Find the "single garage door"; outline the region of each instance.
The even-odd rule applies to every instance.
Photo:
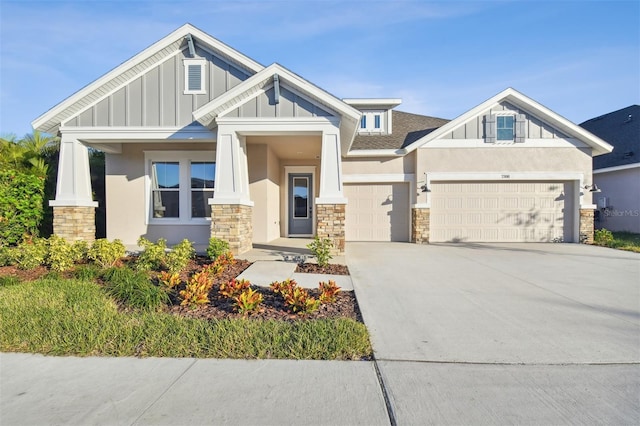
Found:
[[[573,185],[569,182],[432,182],[431,189],[432,204],[430,222],[430,241],[435,242],[467,241],[472,242],[529,242],[574,241],[573,232],[574,205],[573,200]]]
[[[410,224],[409,195],[409,183],[398,182],[397,183],[363,184],[345,184],[344,191],[348,201],[346,208],[345,236],[347,241],[409,241]]]

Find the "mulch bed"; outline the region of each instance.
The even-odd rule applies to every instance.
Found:
[[[267,287],[250,286],[263,295],[263,301],[259,311],[245,316],[235,312],[232,301],[224,297],[218,295],[220,284],[235,278],[251,265],[247,260],[236,259],[235,263],[229,267],[214,280],[214,284],[209,296],[210,303],[193,309],[188,307],[179,305],[180,301],[173,295],[172,304],[168,307],[168,311],[176,315],[207,320],[245,317],[249,319],[294,321],[310,319],[324,319],[347,318],[362,322],[361,314],[353,291],[341,291],[337,296],[335,303],[327,304],[322,304],[318,310],[308,315],[301,315],[289,312],[284,305],[282,298],[274,293]],[[22,270],[14,266],[0,267],[0,276],[14,276],[23,281],[31,281],[41,278],[51,272],[45,267],[39,267],[32,270]],[[337,265],[331,264],[324,268],[320,268],[317,264],[306,263],[298,265],[296,272],[344,275],[350,274],[346,265]],[[184,282],[193,274],[212,262],[208,258],[199,256],[191,261],[181,274],[181,279],[183,283],[178,286],[178,291],[185,288]],[[73,271],[68,271],[58,275],[64,278],[73,278]],[[319,294],[318,289],[310,289],[310,295],[317,298]],[[124,263],[132,262],[134,258],[125,258]],[[150,277],[154,278],[158,273],[152,273]]]
[[[304,273],[329,274],[336,275],[350,275],[347,265],[331,264],[324,267],[320,267],[319,265],[312,263],[300,263],[296,268],[295,272]]]

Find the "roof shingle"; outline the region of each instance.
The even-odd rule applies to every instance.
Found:
[[[612,145],[615,149],[611,153],[598,156],[593,158],[593,169],[599,169],[636,163],[640,162],[640,105],[634,105],[585,121],[580,126]]]
[[[370,134],[357,134],[350,150],[389,149],[400,149],[407,146],[445,124],[450,121],[449,120],[392,110],[392,134],[388,135]]]

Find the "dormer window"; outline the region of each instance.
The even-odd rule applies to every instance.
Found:
[[[384,122],[383,117],[384,111],[363,111],[360,122],[360,127],[359,131],[361,132],[382,133],[384,130]]]
[[[184,59],[185,87],[184,94],[206,94],[205,81],[205,69],[206,59]]]

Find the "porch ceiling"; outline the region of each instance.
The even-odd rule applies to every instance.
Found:
[[[278,158],[288,160],[298,160],[319,159],[321,154],[321,137],[318,135],[287,135],[283,136],[248,136],[246,140],[247,144],[267,144]]]

